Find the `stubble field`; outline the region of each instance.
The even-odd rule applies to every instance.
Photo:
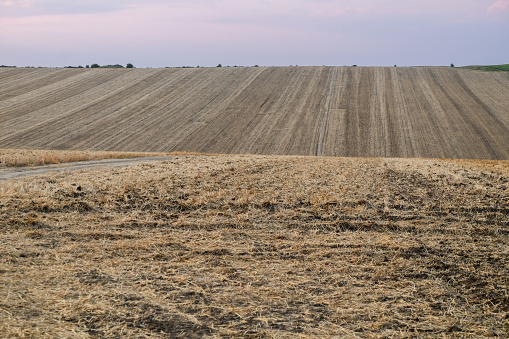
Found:
[[[509,73],[434,67],[280,67],[163,69],[0,69],[0,148],[163,152],[182,151],[206,153],[350,156],[371,157],[406,157],[490,159],[509,160]]]
[[[0,332],[7,337],[130,337],[134,338],[226,336],[287,338],[340,336],[349,338],[460,337],[507,337],[509,333],[509,165],[508,161],[254,156],[180,156],[166,162],[153,162],[127,167],[76,171],[5,180],[0,187]]]

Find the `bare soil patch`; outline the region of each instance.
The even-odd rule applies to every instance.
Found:
[[[318,337],[331,336],[372,338],[395,337],[507,337],[509,333],[509,163],[414,159],[235,156],[197,157],[179,156],[169,161],[148,163],[134,166],[50,174],[4,181],[0,186],[0,331],[7,337],[221,337]]]
[[[486,72],[445,67],[260,67],[169,69],[11,69],[0,80],[0,148],[88,150],[142,152],[166,152],[181,151],[205,153],[296,155],[320,155],[331,156],[482,159],[509,160],[509,72]]]

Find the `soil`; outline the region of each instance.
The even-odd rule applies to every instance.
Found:
[[[204,153],[298,155],[377,157],[485,159],[509,160],[509,72],[486,72],[446,67],[324,67],[260,67],[173,69],[0,69],[0,120],[2,127],[0,148],[162,152],[183,151]]]

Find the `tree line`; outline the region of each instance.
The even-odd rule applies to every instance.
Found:
[[[89,65],[87,65],[84,67],[82,65],[76,66],[65,66],[64,68],[134,68],[133,64],[132,63],[128,63],[125,67],[119,64],[109,65],[104,65],[102,66],[96,63]]]

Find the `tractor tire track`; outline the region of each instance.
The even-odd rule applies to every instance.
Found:
[[[323,123],[320,131],[318,145],[316,155],[321,156],[323,155],[324,143],[327,130],[328,121],[330,113],[334,90],[338,71],[338,67],[334,67],[332,75],[329,93],[327,99],[325,114],[323,119]]]

